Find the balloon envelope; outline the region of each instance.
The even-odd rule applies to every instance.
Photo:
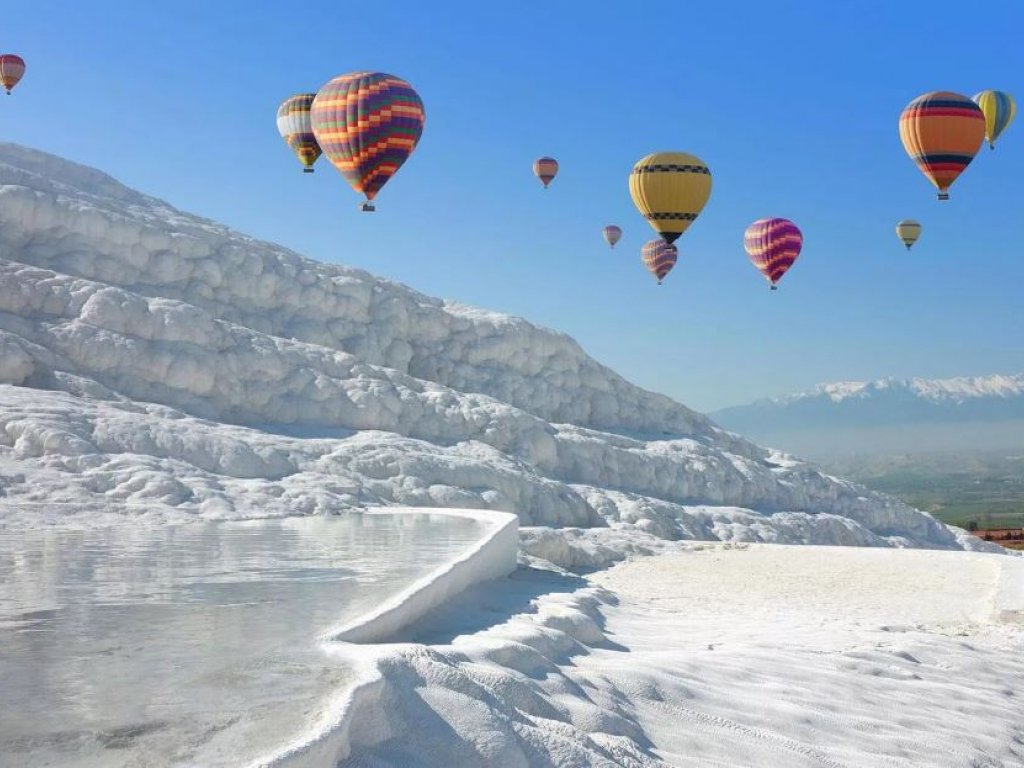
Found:
[[[559,166],[557,161],[553,158],[545,156],[534,161],[533,166],[533,172],[541,182],[546,189],[550,183],[558,173]]]
[[[745,232],[744,245],[751,261],[769,282],[773,289],[799,256],[803,241],[802,234],[797,226],[791,221],[781,218],[763,218],[751,224]]]
[[[296,155],[306,171],[312,172],[312,167],[321,154],[321,149],[312,131],[310,112],[311,106],[316,94],[308,93],[293,96],[287,99],[280,105],[277,115],[277,127],[280,134]]]
[[[372,200],[411,155],[420,139],[425,121],[425,111],[419,95],[406,81],[394,76],[378,72],[356,72],[334,78],[320,89],[311,106],[311,125],[317,142],[330,161],[354,190]]]
[[[971,99],[956,93],[938,91],[925,94],[913,100],[904,110],[900,118],[900,136],[905,149],[927,178],[937,187],[939,200],[948,199],[948,189],[973,159],[981,145],[985,132],[985,117],[981,110]]]
[[[709,199],[712,184],[710,170],[700,159],[693,155],[679,152],[657,152],[644,157],[634,165],[629,178],[630,193],[636,207],[659,235],[668,243],[672,243],[682,235],[697,217]]]
[[[921,224],[915,220],[905,219],[897,223],[896,228],[896,232],[898,236],[909,250],[919,237],[922,230]]]
[[[0,57],[0,83],[5,89],[8,95],[22,78],[26,68],[25,62],[21,57],[14,54],[2,54]]]
[[[622,234],[621,228],[615,225],[608,225],[603,228],[603,237],[612,249],[615,245],[621,238]]]
[[[676,264],[678,255],[676,246],[666,242],[662,239],[656,239],[646,243],[642,248],[641,255],[643,263],[656,279],[659,285]]]
[[[1002,91],[989,90],[978,93],[972,99],[980,108],[985,118],[985,139],[989,142],[990,148],[995,149],[995,142],[1014,118],[1016,110],[1015,103],[1011,95]]]

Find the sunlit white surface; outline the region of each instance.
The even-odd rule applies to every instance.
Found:
[[[328,627],[360,616],[480,539],[485,526],[473,520],[436,515],[349,515],[343,516],[153,527],[130,526],[77,532],[49,530],[0,532],[0,766],[95,766],[234,765],[272,749],[302,729],[329,698],[343,690],[352,673],[338,657],[326,654],[315,640]]]

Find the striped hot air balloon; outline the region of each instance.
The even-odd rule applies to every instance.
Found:
[[[553,158],[545,156],[534,161],[533,166],[533,172],[546,189],[550,183],[558,173],[559,167],[558,162]]]
[[[939,200],[949,200],[948,189],[973,159],[981,145],[985,135],[985,117],[980,108],[970,99],[957,93],[937,91],[925,94],[910,102],[900,116],[900,136],[905,149],[927,178],[937,187]]]
[[[612,249],[621,238],[622,234],[622,229],[615,225],[607,225],[602,229],[603,237]]]
[[[10,95],[13,89],[23,77],[26,67],[24,60],[21,57],[14,54],[2,54],[0,57],[0,83],[6,90],[7,95]]]
[[[319,90],[311,106],[311,125],[317,142],[330,161],[355,191],[366,196],[366,201],[361,206],[364,211],[375,210],[371,202],[414,151],[421,136],[425,120],[424,106],[419,96],[409,83],[395,76],[378,72],[357,72],[333,78]]]
[[[905,245],[908,251],[919,237],[923,228],[920,223],[914,220],[909,219],[905,219],[898,222],[896,226],[896,232],[898,236]]]
[[[744,245],[752,264],[764,275],[772,290],[776,290],[778,282],[796,260],[801,252],[803,240],[801,230],[792,222],[782,218],[763,218],[752,223],[745,232]]]
[[[647,269],[653,274],[659,285],[676,264],[678,255],[676,246],[666,242],[662,239],[656,239],[648,242],[643,246],[641,252],[642,260]]]
[[[314,164],[321,154],[321,149],[312,131],[310,109],[316,94],[308,93],[293,96],[285,100],[280,106],[277,113],[277,126],[279,133],[296,155],[303,166],[303,172],[312,173]]]
[[[979,93],[973,97],[973,101],[979,106],[985,116],[985,138],[989,143],[991,149],[995,149],[995,141],[1003,132],[1014,118],[1016,109],[1014,100],[1010,94],[1000,91],[988,90]]]
[[[656,232],[668,243],[672,243],[683,234],[699,214],[709,199],[712,184],[710,170],[700,159],[690,154],[678,152],[657,152],[644,157],[634,165],[629,178],[629,188],[634,204]]]

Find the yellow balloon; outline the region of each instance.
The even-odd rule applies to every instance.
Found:
[[[634,165],[629,178],[629,190],[634,203],[656,232],[668,243],[673,243],[695,220],[709,199],[712,185],[711,174],[706,164],[694,155],[680,152],[657,152],[644,157]]]
[[[974,95],[973,100],[983,112],[985,119],[985,138],[989,142],[991,150],[995,148],[995,141],[1009,125],[1014,118],[1016,111],[1016,105],[1011,95],[1002,91],[987,90]]]
[[[916,221],[908,219],[904,219],[897,223],[896,228],[896,232],[898,236],[903,242],[908,250],[918,239],[922,230],[922,226]]]

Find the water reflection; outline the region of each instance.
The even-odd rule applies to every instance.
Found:
[[[300,732],[348,678],[349,671],[319,651],[314,639],[327,628],[358,617],[482,536],[482,528],[473,521],[434,515],[352,515],[341,517],[108,529],[78,532],[43,530],[0,534],[0,766],[94,766],[235,765],[279,745]]]

